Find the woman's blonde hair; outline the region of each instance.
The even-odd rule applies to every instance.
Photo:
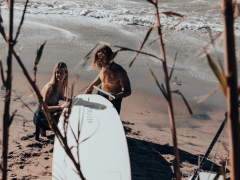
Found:
[[[105,45],[103,46],[97,50],[94,56],[94,58],[92,62],[92,63],[89,68],[90,70],[93,69],[101,69],[102,67],[101,62],[100,64],[98,57],[100,56],[98,55],[104,56],[106,57],[108,62],[112,59],[113,52],[112,49],[108,46]]]
[[[56,92],[57,90],[57,81],[56,74],[59,69],[63,69],[65,71],[66,75],[65,79],[63,81],[64,88],[62,93],[62,95],[64,95],[64,91],[67,91],[68,83],[68,69],[66,63],[62,62],[60,62],[56,64],[53,71],[52,77],[49,83],[51,86],[52,84],[53,90],[52,92]]]

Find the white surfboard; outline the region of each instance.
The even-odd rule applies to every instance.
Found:
[[[131,172],[128,148],[124,131],[120,118],[116,110],[110,101],[99,95],[83,94],[75,97],[72,102],[73,106],[71,114],[69,118],[69,124],[72,128],[76,138],[79,130],[80,130],[80,134],[79,153],[81,169],[85,179],[90,180],[131,180]],[[55,180],[59,179],[74,180],[80,180],[79,175],[75,172],[75,168],[72,162],[66,154],[63,148],[57,138],[55,138],[54,147],[52,167],[52,179]],[[77,144],[70,128],[68,126],[67,137],[69,147],[73,146],[72,151],[74,155],[75,159],[77,159]],[[58,125],[58,126],[63,134],[63,116],[61,116]]]
[[[216,174],[205,172],[201,172],[199,173],[200,179],[201,180],[213,180],[215,178]],[[221,176],[217,179],[219,180],[223,180],[223,176]],[[191,177],[187,180],[192,180],[192,175]],[[197,180],[197,178],[194,179]]]

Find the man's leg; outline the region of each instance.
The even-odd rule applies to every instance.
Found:
[[[117,98],[119,99],[115,99],[111,101],[113,105],[117,111],[120,116],[121,105],[122,99],[123,98]]]
[[[104,98],[108,99],[108,95],[105,94],[99,91],[97,91],[97,94],[104,97]]]
[[[115,99],[111,101],[108,99],[108,95],[105,94],[99,91],[96,93],[104,97],[110,101],[113,105],[117,111],[120,116],[121,105],[122,99],[122,98]]]

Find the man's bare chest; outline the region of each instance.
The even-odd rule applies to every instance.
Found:
[[[107,83],[112,83],[118,80],[117,77],[117,76],[114,72],[110,71],[103,71],[103,69],[100,73],[100,78],[102,82]]]

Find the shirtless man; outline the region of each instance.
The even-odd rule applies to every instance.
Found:
[[[91,94],[93,90],[93,86],[97,86],[97,85],[101,84],[101,89],[112,94],[116,98],[114,99],[110,96],[106,95],[98,90],[98,94],[106,98],[111,101],[114,106],[120,115],[122,97],[123,98],[129,96],[131,93],[131,87],[129,79],[127,74],[125,70],[118,64],[114,62],[114,54],[111,49],[111,48],[107,46],[104,46],[99,49],[98,49],[96,53],[90,69],[94,69],[95,68],[100,70],[100,72],[93,82],[91,83],[87,89],[86,88],[85,94]]]

